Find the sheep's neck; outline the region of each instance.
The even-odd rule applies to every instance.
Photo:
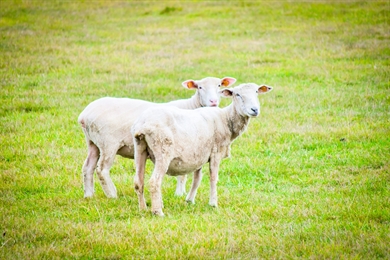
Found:
[[[227,115],[228,127],[231,134],[231,141],[232,141],[242,134],[246,129],[249,123],[250,119],[248,116],[243,116],[238,113],[234,106],[234,104],[229,105],[231,106],[226,107]]]
[[[195,94],[190,98],[186,100],[187,102],[187,107],[190,109],[194,109],[202,107],[201,103],[200,102],[199,96],[197,93]]]
[[[193,109],[200,108],[201,106],[198,95],[196,94],[191,97],[192,98],[187,99],[183,99],[169,102],[168,104],[175,106],[182,109]]]

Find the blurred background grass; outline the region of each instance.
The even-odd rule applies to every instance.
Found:
[[[390,139],[389,60],[389,1],[158,1],[4,1],[0,2],[0,229],[0,256],[5,259],[28,258],[313,258],[389,258],[390,223],[389,178]],[[90,200],[83,200],[81,169],[86,153],[83,135],[76,117],[89,102],[104,96],[129,97],[161,102],[190,97],[193,93],[181,87],[181,81],[200,78],[234,76],[238,84],[246,82],[264,83],[274,87],[274,91],[260,98],[262,112],[258,119],[252,120],[247,131],[232,145],[232,158],[223,161],[220,172],[219,195],[220,209],[214,210],[207,205],[209,191],[207,172],[199,191],[196,205],[186,205],[183,198],[174,198],[175,179],[164,178],[163,191],[166,219],[153,218],[150,213],[139,213],[133,186],[134,162],[118,157],[111,174],[121,196],[116,200],[106,199],[98,183],[96,197]],[[222,106],[231,102],[224,99]]]

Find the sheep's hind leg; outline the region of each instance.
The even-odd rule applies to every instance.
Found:
[[[177,176],[177,184],[175,194],[177,196],[182,196],[186,194],[186,189],[185,185],[186,185],[187,176],[185,175],[181,176]]]
[[[134,156],[136,169],[136,173],[134,177],[134,186],[138,197],[139,205],[140,210],[143,210],[148,209],[147,208],[144,196],[144,186],[145,166],[148,154],[147,155],[146,144],[144,140],[140,138],[134,140],[135,146],[135,152]]]
[[[152,198],[152,210],[153,214],[160,216],[164,216],[164,214],[162,210],[163,206],[161,190],[162,182],[162,180],[168,168],[169,164],[168,160],[164,162],[162,158],[158,159],[156,158],[155,166],[150,180],[150,191]]]
[[[84,198],[89,198],[93,196],[94,192],[94,186],[93,175],[94,171],[96,168],[97,162],[99,158],[99,150],[97,146],[93,143],[92,142],[87,140],[88,151],[88,155],[85,161],[82,169],[84,185]]]
[[[221,159],[217,156],[213,155],[215,156],[212,156],[210,162],[209,161],[210,173],[210,194],[209,205],[214,207],[218,207],[217,188],[218,176],[219,166]]]
[[[110,151],[109,152],[105,151],[101,153],[100,158],[97,164],[97,174],[99,178],[102,187],[105,194],[108,198],[117,198],[117,190],[110,177],[110,169],[114,162],[115,156],[118,149]]]
[[[197,191],[198,188],[202,179],[202,169],[200,168],[194,172],[194,175],[191,189],[188,195],[187,196],[186,201],[190,203],[195,203],[195,198]]]

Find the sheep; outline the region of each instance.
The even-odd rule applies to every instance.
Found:
[[[186,202],[193,203],[202,177],[201,169],[204,164],[209,163],[210,175],[210,192],[209,205],[217,207],[217,191],[216,187],[219,167],[221,160],[230,156],[230,146],[233,141],[246,130],[251,118],[259,115],[260,106],[257,95],[269,92],[273,88],[266,85],[258,85],[254,83],[246,83],[233,88],[227,88],[220,91],[221,95],[225,97],[232,97],[233,101],[230,105],[224,108],[200,108],[195,110],[187,111],[178,108],[168,107],[150,108],[137,118],[131,130],[134,141],[136,172],[134,179],[134,186],[138,197],[140,210],[147,209],[144,196],[144,179],[146,158],[150,158],[154,164],[154,169],[149,184],[152,201],[151,205],[153,214],[164,217],[161,190],[162,180],[165,174],[179,176],[194,172],[194,176],[191,189],[186,198]]]
[[[136,99],[105,97],[91,102],[81,113],[78,118],[85,136],[88,150],[88,155],[82,167],[84,187],[84,198],[93,197],[94,191],[93,175],[95,168],[105,195],[110,198],[117,198],[117,190],[110,177],[110,169],[113,165],[116,154],[126,158],[134,159],[133,140],[129,130],[138,116],[142,112],[149,107],[155,106],[160,107],[164,105],[168,105],[178,107],[184,109],[194,109],[207,106],[218,106],[219,102],[219,98],[218,91],[220,86],[227,87],[235,83],[236,79],[230,77],[226,77],[222,79],[212,77],[208,77],[201,80],[186,80],[181,84],[188,89],[196,89],[196,93],[191,98],[173,101],[168,103],[154,103]],[[177,187],[181,188],[180,184],[180,180]]]

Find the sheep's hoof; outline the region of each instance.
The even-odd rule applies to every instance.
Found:
[[[147,210],[147,206],[145,205],[139,205],[139,209],[140,211],[144,211]]]
[[[84,191],[84,198],[92,198],[94,194],[94,191],[90,191],[86,190],[88,191]]]
[[[196,203],[192,200],[186,200],[187,204],[191,204],[192,205]]]
[[[164,217],[164,212],[163,214],[162,210],[155,210],[154,212],[153,210],[153,215],[159,216],[160,217]]]
[[[116,199],[118,197],[116,192],[105,192],[106,197],[109,198]]]
[[[217,208],[218,207],[217,203],[211,203],[210,201],[209,205],[214,208]]]

